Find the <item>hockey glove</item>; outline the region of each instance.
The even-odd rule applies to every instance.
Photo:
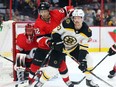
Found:
[[[79,66],[78,67],[80,70],[84,72],[87,71],[87,61],[81,61]]]
[[[112,45],[112,47],[110,47],[108,52],[109,54],[109,56],[111,56],[115,54],[116,54],[116,45],[114,45],[116,44]]]
[[[79,67],[78,67],[81,71],[85,72],[87,69],[87,65],[86,56],[88,53],[88,51],[84,50],[80,49],[82,50],[79,50],[79,53],[78,60],[80,63]]]
[[[50,48],[58,51],[62,52],[64,47],[64,44],[59,42],[55,42],[51,39],[52,40],[48,40],[48,42],[47,42]]]
[[[48,40],[49,47],[55,50],[62,52],[64,47],[64,44],[60,42],[62,42],[61,35],[57,33],[54,33],[54,35],[53,33],[51,37],[53,38],[50,40]]]

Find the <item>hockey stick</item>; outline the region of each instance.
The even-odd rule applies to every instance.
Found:
[[[112,85],[102,79],[92,72],[91,71],[87,71],[90,73],[98,79],[103,82],[107,84],[108,86],[113,87]]]
[[[14,65],[14,62],[8,58],[1,55],[0,56],[1,57],[13,63]],[[17,83],[15,86],[16,87],[18,87]]]
[[[85,75],[80,81],[76,82],[77,81],[72,81],[72,83],[76,85],[76,84],[80,84],[86,77]],[[73,56],[69,55],[78,65],[79,63]]]
[[[14,62],[8,58],[1,55],[0,56],[1,57],[13,63],[14,65]]]
[[[93,71],[101,62],[107,58],[108,55],[109,57],[109,54],[107,54],[99,63],[95,66],[94,67],[91,71]]]
[[[70,81],[75,85],[77,85],[81,83],[85,78],[85,76],[79,81]]]
[[[49,57],[53,49],[51,49],[46,56],[44,60],[41,65],[41,67],[43,67],[47,59],[49,58],[51,57]],[[34,79],[36,75],[41,71],[39,70],[37,70],[37,71],[30,81]]]
[[[107,58],[108,55],[109,57],[109,54],[107,54],[95,67],[91,70],[89,71],[93,71],[101,62]],[[78,82],[71,82],[74,84],[79,84],[87,77],[85,76]],[[78,62],[72,55],[71,57],[74,61],[78,63]]]

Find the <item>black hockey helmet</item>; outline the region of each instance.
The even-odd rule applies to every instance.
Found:
[[[48,2],[41,2],[38,9],[41,10],[49,10],[50,6]]]

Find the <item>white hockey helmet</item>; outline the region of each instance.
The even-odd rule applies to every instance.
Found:
[[[75,9],[72,14],[72,16],[82,16],[80,17],[84,18],[85,14],[83,10],[81,9]]]

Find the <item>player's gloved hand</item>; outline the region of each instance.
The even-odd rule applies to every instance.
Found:
[[[54,42],[54,40],[50,39],[52,40],[48,40],[47,43],[48,43],[50,48],[61,52],[63,51],[64,45],[62,42]]]
[[[67,13],[67,16],[70,17],[71,17],[74,10],[74,8],[70,9]]]
[[[47,42],[47,44],[48,44],[50,48],[54,49],[55,41],[54,43],[53,39],[49,39]]]
[[[88,51],[84,50],[80,49],[82,50],[79,50],[79,53],[78,60],[80,63],[79,67],[78,67],[81,71],[85,72],[87,69],[87,65],[86,56],[88,53]]]
[[[87,62],[88,61],[84,60],[82,61],[81,61],[79,66],[78,67],[80,70],[84,72],[87,71]]]
[[[116,54],[116,45],[114,45],[116,44],[112,45],[112,47],[110,47],[108,52],[109,54],[109,56],[111,56],[115,54]]]

